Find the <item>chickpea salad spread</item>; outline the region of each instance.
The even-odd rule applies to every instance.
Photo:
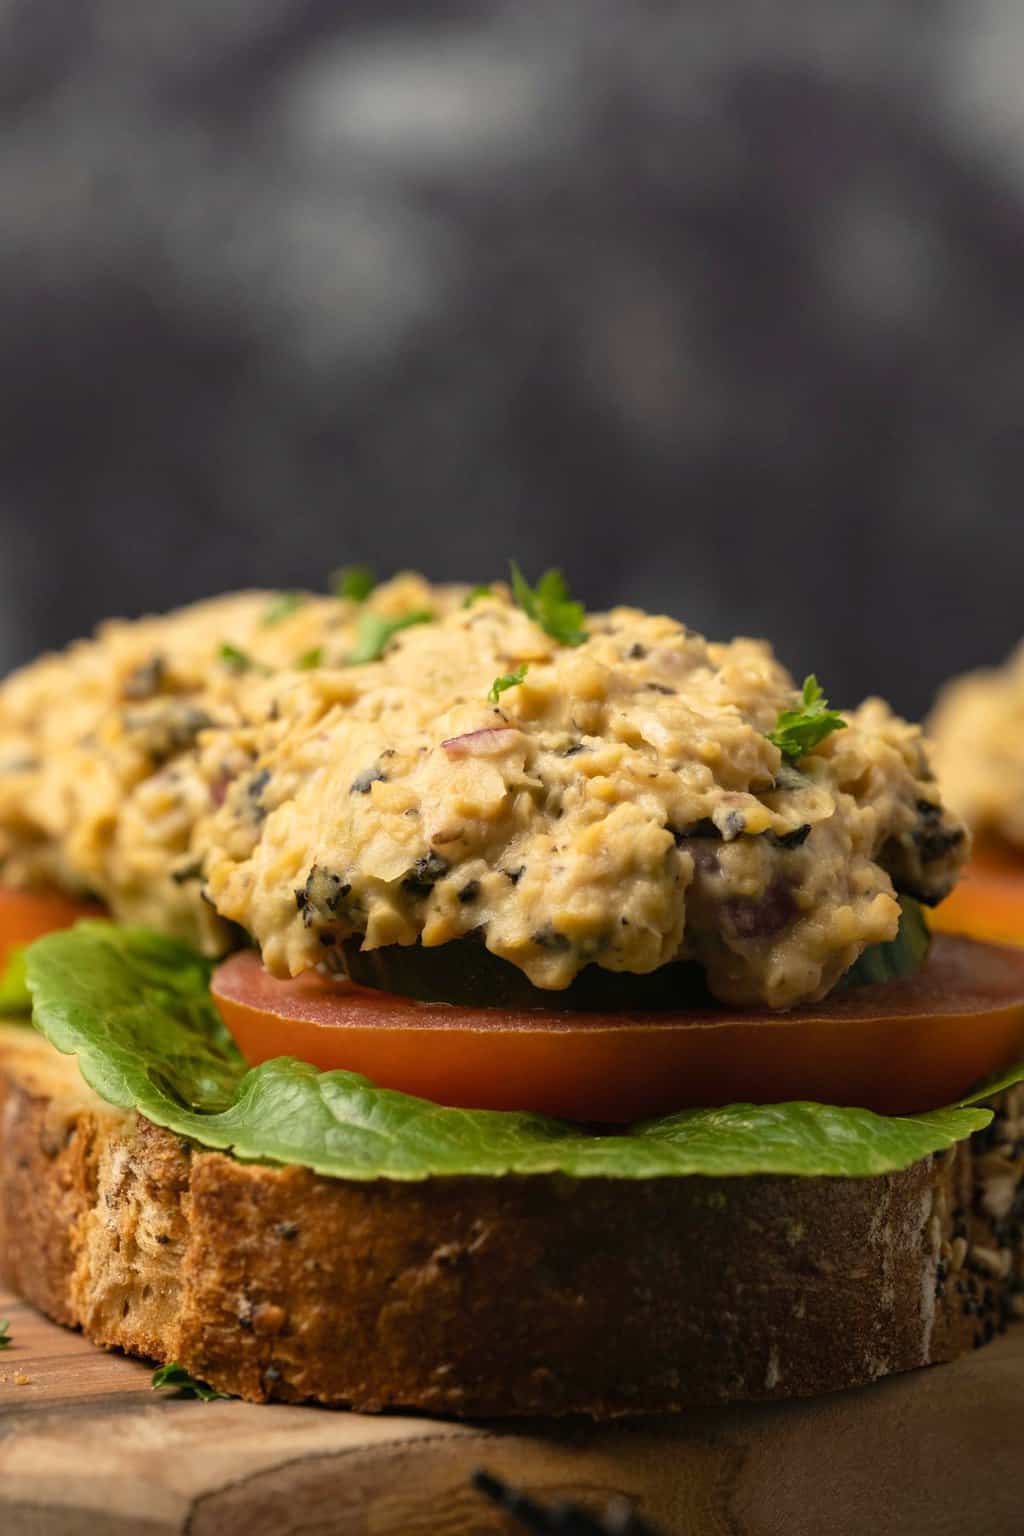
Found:
[[[1024,853],[1024,646],[1019,647],[1002,667],[974,671],[952,680],[940,693],[930,724],[944,785],[952,804],[977,833]]]
[[[23,668],[0,686],[0,880],[12,887],[49,886],[98,898],[118,921],[147,924],[216,956],[248,937],[273,977],[342,969],[344,945],[438,947],[472,936],[556,1000],[585,967],[643,976],[676,961],[696,962],[720,1003],[786,1009],[824,997],[867,949],[897,937],[901,893],[933,905],[948,893],[969,850],[963,824],[944,807],[920,732],[875,698],[843,714],[828,709],[812,677],[801,691],[764,641],[709,642],[676,620],[625,607],[587,615],[553,572],[532,589],[515,569],[511,587],[432,586],[410,574],[378,587],[349,574],[339,596],[247,591],[157,617],[103,625],[95,637]]]

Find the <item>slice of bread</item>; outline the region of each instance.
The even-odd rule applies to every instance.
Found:
[[[1024,1086],[1002,1095],[992,1127],[954,1150],[894,1175],[862,1180],[784,1178],[619,1180],[552,1177],[355,1182],[320,1178],[300,1168],[245,1164],[110,1108],[84,1087],[75,1065],[27,1029],[0,1029],[0,1204],[4,1269],[17,1290],[46,1313],[102,1344],[163,1361],[173,1359],[216,1388],[252,1400],[318,1401],[372,1411],[396,1407],[467,1416],[652,1413],[745,1399],[775,1399],[830,1391],[955,1357],[982,1344],[1024,1311]]]

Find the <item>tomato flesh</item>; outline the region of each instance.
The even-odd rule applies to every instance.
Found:
[[[993,942],[1024,945],[1024,855],[986,843],[975,848],[970,862],[953,891],[930,916],[931,927],[937,932],[966,934],[972,937]]]
[[[1024,1055],[1024,951],[940,936],[923,971],[913,978],[855,988],[785,1014],[706,1008],[683,1012],[587,1014],[484,1008],[420,1002],[309,972],[291,981],[271,977],[251,950],[231,956],[213,975],[213,994],[223,1019],[250,1065],[288,1054],[324,1069],[342,1068],[362,1073],[377,1084],[457,1107],[535,1111],[575,1120],[626,1123],[688,1107],[801,1099],[869,1108],[884,1114],[914,1113],[951,1103],[986,1076]]]
[[[22,890],[0,886],[0,973],[5,969],[12,950],[21,947],[50,932],[69,927],[81,918],[103,916],[103,908],[96,904],[74,899],[56,891]]]

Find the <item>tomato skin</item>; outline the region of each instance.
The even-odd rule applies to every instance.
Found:
[[[1024,855],[989,844],[977,845],[969,863],[953,891],[929,916],[930,925],[935,932],[963,934],[986,941],[1024,946]]]
[[[73,899],[57,891],[21,890],[0,885],[0,973],[5,968],[12,950],[21,947],[50,932],[72,926],[79,918],[104,916],[104,909],[97,904]]]
[[[860,987],[786,1014],[705,1009],[680,1014],[590,1014],[484,1009],[418,1002],[309,973],[288,982],[269,977],[252,951],[234,955],[213,974],[213,994],[224,1021],[250,1065],[288,1054],[323,1069],[342,1068],[363,1073],[375,1083],[455,1107],[530,1110],[569,1119],[623,1124],[685,1108],[729,1103],[807,1100],[868,1108],[884,1114],[914,1113],[952,1103],[981,1079],[1024,1054],[1024,952],[953,938],[939,938],[924,973],[906,980]]]

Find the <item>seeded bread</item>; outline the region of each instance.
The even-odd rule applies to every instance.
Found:
[[[403,1407],[450,1415],[635,1414],[748,1399],[775,1399],[830,1391],[954,1357],[983,1343],[1024,1311],[1021,1219],[1024,1202],[1024,1088],[1003,1095],[993,1127],[967,1144],[896,1175],[862,1180],[739,1179],[573,1180],[562,1177],[353,1182],[321,1178],[299,1168],[243,1164],[106,1106],[83,1085],[75,1065],[27,1029],[0,1029],[0,1238],[6,1275],[41,1310],[103,1345],[183,1366],[218,1389],[252,1400],[310,1400],[371,1410]]]

